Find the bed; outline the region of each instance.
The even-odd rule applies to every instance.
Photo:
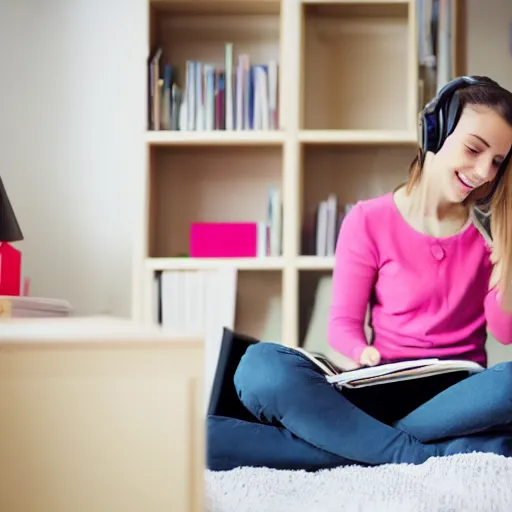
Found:
[[[238,468],[227,471],[205,471],[205,503],[207,512],[288,512],[292,510],[296,512],[428,512],[509,512],[512,508],[512,458],[490,454],[473,453],[430,459],[422,465],[392,464],[372,468],[346,467],[314,472],[279,470],[260,468]]]

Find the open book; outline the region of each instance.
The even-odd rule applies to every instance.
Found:
[[[298,348],[296,349],[317,365],[326,376],[328,382],[337,386],[355,389],[369,386],[389,383],[461,371],[472,373],[477,373],[485,370],[482,366],[475,362],[464,360],[442,360],[435,358],[412,360],[386,364],[370,367],[364,367],[353,370],[344,371],[335,366],[331,361],[321,354],[313,353]]]

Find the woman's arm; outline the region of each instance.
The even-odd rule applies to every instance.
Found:
[[[493,335],[496,340],[505,345],[512,344],[512,314],[505,311],[501,305],[500,294],[496,285],[495,285],[488,292],[484,301],[484,308],[488,331]]]
[[[359,364],[362,351],[369,346],[364,331],[365,318],[371,293],[377,274],[377,260],[376,249],[369,232],[365,216],[365,212],[362,204],[358,203],[349,212],[343,222],[338,237],[336,248],[333,275],[333,284],[332,301],[329,314],[328,333],[329,344],[336,350]]]

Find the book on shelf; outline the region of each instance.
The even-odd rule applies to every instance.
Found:
[[[266,219],[262,221],[246,222],[193,222],[190,227],[190,256],[197,258],[236,258],[276,256],[280,256],[282,252],[282,203],[280,190],[276,187],[269,187],[267,198]]]
[[[174,331],[187,334],[201,335],[209,330],[216,320],[221,319],[223,324],[232,325],[234,321],[235,303],[237,284],[237,269],[233,267],[222,267],[217,269],[199,270],[167,270],[156,272],[154,279],[154,300],[153,319],[155,323]]]
[[[277,130],[279,125],[278,116],[278,61],[270,60],[266,63],[251,63],[250,55],[243,53],[235,56],[233,43],[227,42],[224,47],[224,63],[220,66],[212,62],[187,60],[185,64],[185,77],[180,77],[175,64],[166,62],[162,48],[157,48],[149,58],[148,67],[148,129],[155,130],[206,131]]]
[[[302,255],[329,256],[334,256],[336,247],[337,237],[344,218],[353,206],[353,202],[344,205],[340,205],[336,194],[329,194],[327,198],[319,202],[313,211],[306,215],[302,231]]]
[[[436,358],[419,359],[382,364],[372,367],[364,367],[345,371],[336,366],[331,360],[322,354],[307,351],[298,347],[297,350],[304,355],[311,361],[325,374],[327,381],[337,387],[355,389],[371,386],[386,384],[456,372],[479,373],[485,369],[476,362],[464,360],[444,360]]]

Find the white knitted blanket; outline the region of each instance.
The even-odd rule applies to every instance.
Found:
[[[262,468],[240,468],[223,472],[206,471],[206,512],[445,512],[512,512],[512,459],[490,454],[475,453],[430,459],[422,465],[391,464],[373,468],[347,467],[315,472],[274,470]]]

